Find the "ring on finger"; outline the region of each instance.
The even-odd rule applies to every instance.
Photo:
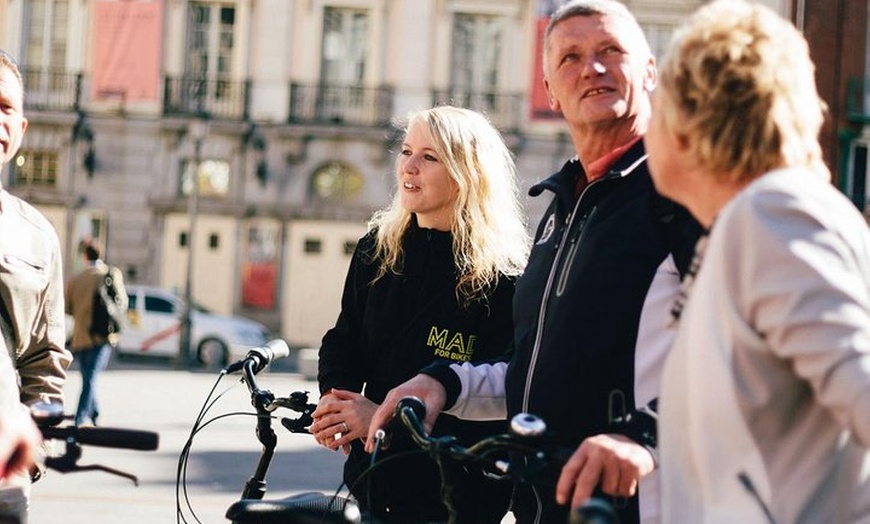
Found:
[[[342,432],[345,434],[349,433],[349,428],[346,422],[342,422]]]

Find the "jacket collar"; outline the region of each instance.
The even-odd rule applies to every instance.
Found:
[[[559,171],[529,189],[529,195],[534,197],[538,196],[545,190],[549,190],[554,193],[569,206],[574,202],[574,190],[576,177],[585,176],[585,172],[576,155],[565,163]],[[602,179],[620,178],[629,175],[639,166],[643,164],[647,156],[643,139],[639,140],[619,158],[615,161]]]

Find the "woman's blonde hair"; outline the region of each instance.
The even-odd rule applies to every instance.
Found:
[[[793,25],[765,6],[741,0],[716,0],[698,10],[675,34],[659,70],[660,110],[666,128],[691,145],[696,161],[715,176],[735,182],[744,182],[780,167],[805,166],[829,178],[829,171],[823,162],[818,136],[824,120],[825,105],[817,93],[814,75],[815,70],[806,41]]]
[[[529,252],[530,242],[518,196],[516,169],[512,156],[499,133],[482,114],[469,110],[450,106],[441,106],[411,113],[402,127],[406,133],[414,124],[423,123],[438,159],[446,168],[457,189],[452,220],[453,253],[458,275],[456,294],[464,304],[483,297],[497,281],[500,275],[517,276],[522,273]],[[411,222],[412,214],[401,206],[401,188],[397,187],[391,206],[375,213],[369,223],[370,229],[376,230],[375,258],[380,264],[376,279],[388,272],[401,273],[403,257],[402,241]],[[399,164],[397,158],[396,169],[398,181]]]

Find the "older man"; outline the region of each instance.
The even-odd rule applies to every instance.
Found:
[[[539,227],[526,271],[517,283],[514,303],[515,355],[509,364],[434,366],[391,392],[372,421],[367,445],[372,448],[375,430],[384,425],[397,401],[408,393],[421,397],[428,406],[430,425],[441,409],[465,418],[488,418],[530,411],[543,417],[560,443],[577,450],[563,469],[557,485],[521,486],[513,506],[518,522],[565,523],[568,503],[577,506],[597,489],[612,496],[623,523],[658,521],[657,489],[654,478],[639,481],[656,467],[656,429],[655,404],[663,361],[674,334],[666,328],[669,308],[678,292],[681,273],[685,272],[701,229],[685,210],[655,193],[645,162],[646,154],[641,140],[650,120],[650,94],[656,83],[655,60],[639,25],[624,5],[613,0],[574,0],[556,10],[545,33],[544,76],[552,109],[563,112],[577,154],[556,174],[531,188],[531,196],[550,190],[555,196]]]
[[[59,242],[55,231],[45,217],[30,205],[4,190],[0,190],[0,328],[20,379],[20,401],[26,405],[41,402],[63,403],[62,388],[71,356],[64,346],[65,334],[63,300],[62,262]],[[0,144],[0,166],[7,164],[18,153],[28,122],[23,115],[23,83],[17,64],[7,53],[0,51]],[[24,511],[27,503],[30,478],[18,476],[0,485],[0,510]]]

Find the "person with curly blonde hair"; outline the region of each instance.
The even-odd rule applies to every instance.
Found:
[[[659,86],[653,97],[653,119],[647,135],[650,167],[657,190],[686,206],[710,232],[695,252],[694,273],[672,311],[679,330],[663,374],[659,426],[664,522],[676,524],[734,523],[849,523],[870,521],[870,231],[858,210],[830,184],[817,137],[824,120],[824,104],[818,96],[807,43],[796,28],[767,7],[742,0],[717,0],[700,9],[676,34],[659,71]]]
[[[321,398],[310,430],[322,445],[349,453],[344,478],[363,509],[384,522],[408,523],[446,520],[447,510],[440,499],[440,476],[432,459],[419,453],[397,459],[415,446],[396,438],[382,455],[386,460],[371,473],[361,476],[371,460],[362,447],[372,414],[387,392],[433,362],[477,362],[505,358],[513,336],[512,307],[515,280],[523,271],[530,244],[518,197],[517,179],[513,158],[497,130],[478,112],[444,105],[410,114],[396,163],[397,191],[390,206],[373,214],[369,232],[359,241],[349,268],[337,324],[322,339],[318,376]],[[460,479],[454,489],[455,504],[464,522],[477,524],[498,523],[507,510],[510,485],[486,480],[480,471],[457,472]],[[467,422],[445,416],[435,428],[434,435],[455,435],[470,442],[505,429],[504,422]]]

